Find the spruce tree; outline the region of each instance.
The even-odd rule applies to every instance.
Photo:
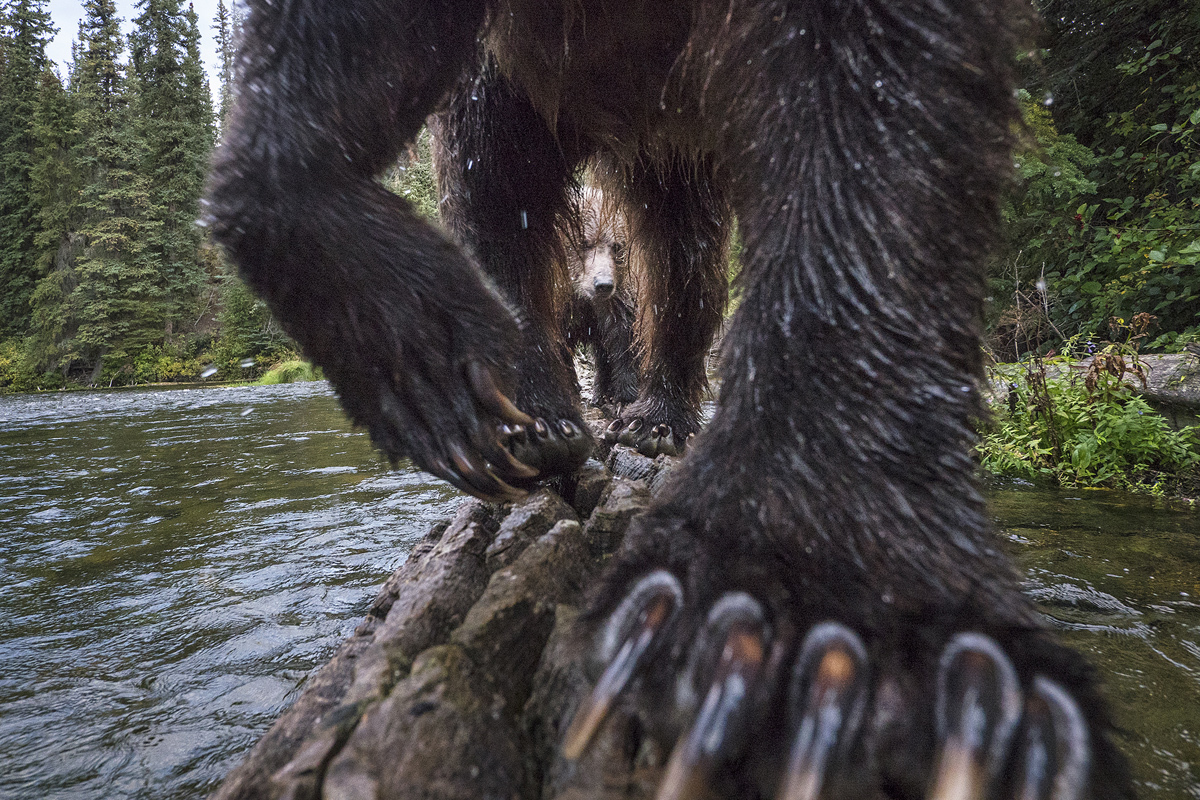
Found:
[[[224,0],[218,0],[218,6],[213,28],[216,34],[220,67],[219,77],[220,81],[218,109],[218,131],[224,131],[227,115],[233,99],[234,55],[234,22]]]
[[[13,0],[4,6],[0,17],[3,45],[0,72],[0,337],[26,334],[31,322],[30,298],[37,278],[37,203],[33,195],[31,174],[37,145],[33,121],[42,73],[49,67],[44,48],[56,31],[45,8],[45,0]]]
[[[71,293],[67,300],[70,321],[62,331],[61,356],[67,363],[78,360],[92,367],[92,382],[99,380],[107,358],[111,372],[141,348],[160,337],[165,318],[159,275],[143,243],[154,235],[155,221],[149,218],[149,180],[139,172],[147,154],[133,123],[129,95],[137,93],[136,76],[126,75],[119,59],[124,48],[113,0],[85,0],[85,18],[80,27],[80,53],[72,84],[79,105],[75,116],[80,139],[75,156],[82,179],[79,209],[81,252],[75,262]]]
[[[193,324],[197,302],[207,277],[199,251],[203,234],[195,223],[209,155],[213,144],[213,113],[208,84],[200,59],[198,18],[192,6],[182,12],[180,0],[140,0],[135,31],[131,38],[132,64],[139,88],[133,102],[138,132],[147,150],[141,173],[151,181],[149,217],[153,224],[143,241],[146,253],[159,273],[169,333],[181,323]]]
[[[54,71],[48,68],[43,71],[33,126],[36,142],[35,159],[31,174],[32,193],[37,206],[38,231],[35,238],[39,279],[31,297],[32,322],[35,359],[44,366],[57,366],[57,345],[70,321],[70,313],[66,301],[74,287],[74,262],[78,240],[72,227],[78,220],[79,175],[74,152],[78,144],[74,103]]]

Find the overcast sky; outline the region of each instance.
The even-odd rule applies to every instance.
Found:
[[[47,47],[47,55],[59,65],[59,74],[65,77],[67,65],[71,56],[71,44],[77,37],[79,23],[83,16],[83,0],[49,0],[47,7],[58,32],[55,38]],[[202,41],[202,53],[211,86],[215,97],[217,85],[218,61],[214,28],[218,0],[192,0],[197,13]],[[119,15],[122,19],[123,33],[128,34],[132,29],[132,20],[141,12],[136,6],[136,0],[114,0]],[[230,0],[226,0],[227,8],[231,5]],[[124,55],[128,59],[128,49]]]

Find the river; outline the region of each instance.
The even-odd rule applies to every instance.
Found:
[[[460,502],[461,494],[412,470],[389,471],[361,433],[350,429],[324,382],[280,386],[65,393],[0,397],[0,765],[0,799],[14,800],[198,798],[213,788],[358,623],[382,581],[403,562],[413,543]],[[1029,576],[1028,588],[1072,644],[1090,653],[1102,671],[1145,799],[1200,799],[1200,514],[1113,491],[1055,491],[1008,484],[988,487],[994,516]]]

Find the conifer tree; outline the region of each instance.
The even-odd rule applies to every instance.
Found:
[[[56,31],[45,8],[46,0],[12,0],[0,10],[0,38],[3,42],[0,72],[0,289],[0,337],[25,334],[31,320],[30,299],[37,277],[36,261],[37,205],[33,195],[31,174],[37,145],[33,129],[33,120],[42,73],[48,68],[45,47]]]
[[[218,0],[218,6],[213,28],[216,33],[216,40],[220,62],[218,106],[218,131],[224,131],[227,115],[233,99],[234,55],[234,20],[223,0]]]
[[[131,38],[132,64],[139,88],[133,100],[138,132],[147,150],[141,173],[150,180],[149,228],[142,244],[158,273],[166,302],[167,334],[180,323],[193,323],[198,298],[207,277],[199,251],[203,234],[195,223],[209,155],[213,144],[213,116],[211,98],[200,56],[198,18],[192,6],[182,12],[180,0],[140,0],[135,31]]]
[[[66,363],[79,360],[93,367],[92,383],[100,378],[106,359],[116,366],[160,335],[164,321],[163,296],[158,274],[142,243],[153,234],[154,222],[149,216],[149,181],[139,171],[147,155],[133,123],[129,95],[136,93],[136,76],[126,75],[119,59],[124,48],[113,0],[85,0],[85,18],[80,27],[80,57],[72,79],[79,110],[75,113],[80,141],[75,154],[83,185],[79,204],[81,253],[75,262],[72,291],[67,300],[70,322],[64,329],[59,352]]]
[[[66,299],[73,289],[75,246],[79,238],[73,235],[72,225],[78,220],[79,177],[74,151],[78,144],[74,102],[53,70],[46,68],[42,74],[40,90],[33,120],[33,129],[36,142],[35,159],[31,174],[32,193],[37,207],[38,230],[35,239],[39,280],[31,297],[32,324],[35,346],[34,359],[45,365],[57,365],[57,345],[70,321]]]

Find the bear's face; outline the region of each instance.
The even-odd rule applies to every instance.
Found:
[[[605,202],[603,193],[594,187],[584,187],[581,207],[584,237],[577,257],[572,263],[572,277],[577,295],[594,302],[604,302],[625,289],[628,274],[627,245],[623,220],[617,211]]]

